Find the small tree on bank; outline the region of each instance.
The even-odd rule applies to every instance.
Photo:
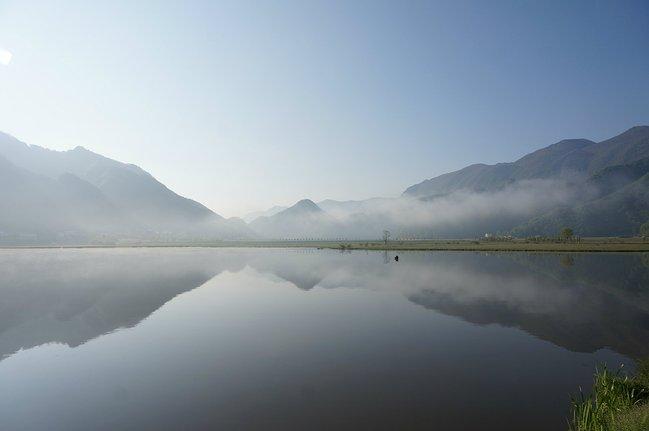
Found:
[[[562,229],[560,233],[560,238],[564,240],[568,241],[572,239],[574,235],[574,233],[572,229],[568,227],[566,227]]]
[[[640,228],[639,232],[641,236],[645,238],[649,238],[649,221],[646,222],[640,226]]]
[[[387,245],[389,239],[391,235],[390,231],[386,230],[384,230],[383,233],[383,240],[385,245]]]

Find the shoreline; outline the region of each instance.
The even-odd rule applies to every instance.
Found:
[[[330,249],[345,251],[357,250],[380,251],[474,251],[497,252],[559,252],[582,253],[607,252],[649,252],[649,242],[640,238],[587,238],[577,242],[535,242],[523,240],[501,241],[453,240],[415,240],[391,241],[386,244],[381,241],[238,241],[158,243],[89,244],[43,245],[6,245],[0,246],[0,250],[35,249],[101,249],[124,248],[297,248]]]

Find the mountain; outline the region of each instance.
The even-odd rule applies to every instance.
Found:
[[[640,225],[649,219],[647,189],[643,176],[649,173],[649,126],[638,126],[610,139],[599,142],[583,139],[567,139],[528,154],[516,161],[491,165],[477,164],[421,182],[406,189],[399,198],[380,198],[352,201],[323,200],[316,205],[335,220],[335,237],[362,238],[378,238],[384,229],[390,230],[394,237],[408,237],[469,238],[490,233],[513,233],[520,236],[555,235],[564,227],[571,226],[578,235],[632,235],[637,233]],[[292,221],[283,223],[282,236],[297,237],[329,236],[333,231]],[[268,227],[264,234],[277,232]],[[250,225],[258,231],[264,229]]]
[[[19,244],[113,242],[120,240],[185,241],[261,238],[377,239],[385,228],[396,238],[450,238],[483,236],[485,232],[514,234],[519,236],[554,235],[564,227],[572,227],[577,235],[634,235],[649,218],[648,174],[649,170],[649,126],[636,126],[615,137],[599,142],[582,139],[567,139],[531,153],[516,161],[491,165],[477,164],[427,180],[407,188],[400,197],[349,201],[323,200],[317,204],[305,198],[289,208],[276,207],[246,216],[249,223],[237,218],[225,219],[199,203],[178,195],[137,166],[112,160],[81,147],[68,151],[54,151],[23,143],[8,135],[0,134],[0,243]]]
[[[529,154],[514,162],[493,165],[475,164],[457,171],[438,176],[409,187],[402,193],[407,196],[422,197],[446,194],[461,190],[467,190],[481,192],[501,189],[513,182],[524,180],[553,178],[584,179],[607,167],[631,163],[649,157],[649,126],[636,126],[615,137],[598,143],[584,139],[574,139],[564,140]]]
[[[114,238],[181,239],[213,239],[249,237],[252,233],[241,219],[225,219],[199,203],[176,194],[139,167],[110,159],[80,147],[67,151],[54,151],[24,143],[6,134],[0,133],[0,151],[2,174],[5,179],[0,186],[1,205],[6,206],[0,229],[6,237],[37,238],[41,241],[48,241],[65,236],[76,241],[107,236]]]
[[[598,172],[588,179],[588,185],[595,188],[600,196],[604,196],[626,186],[639,179],[649,172],[649,158],[644,158],[632,163],[622,165],[610,166]]]
[[[268,217],[274,215],[288,208],[284,206],[273,206],[273,207],[264,211],[257,211],[246,214],[242,218],[246,223],[250,223],[256,219],[263,216],[267,216]]]
[[[532,219],[526,223],[513,229],[514,233],[519,236],[545,235],[550,236],[555,235],[565,226],[571,227],[578,235],[597,236],[631,236],[637,234],[641,225],[649,220],[649,173],[637,180],[605,196],[574,207],[560,207],[548,213]]]
[[[294,205],[271,216],[263,216],[256,219],[249,225],[251,229],[263,237],[268,238],[333,238],[342,236],[342,232],[343,226],[334,218],[309,199],[302,199]]]
[[[361,200],[354,200],[342,201],[327,199],[317,203],[320,208],[336,217],[347,217],[355,214],[372,212],[384,204],[390,204],[395,198],[382,198],[378,197]]]
[[[500,224],[497,229],[501,231],[511,231],[517,236],[540,235],[556,235],[562,227],[570,226],[579,236],[636,235],[640,225],[649,219],[649,189],[646,176],[649,172],[649,126],[636,126],[613,138],[598,142],[581,139],[564,140],[529,154],[514,162],[493,165],[477,164],[421,182],[406,189],[402,196],[432,202],[451,196],[472,194],[476,196],[501,196],[518,185],[525,184],[532,185],[529,203],[543,201],[548,205],[535,208],[533,214],[521,214]],[[548,192],[562,190],[567,193],[562,199],[552,200]],[[534,189],[540,189],[543,183],[555,185],[542,192],[533,193]],[[503,199],[497,199],[502,205],[508,202]]]
[[[22,238],[22,242],[31,242],[37,238],[55,240],[63,235],[75,237],[86,235],[94,231],[113,233],[117,230],[132,232],[137,225],[116,207],[96,188],[71,174],[62,175],[56,179],[37,175],[14,165],[0,155],[0,240],[12,237],[16,240]]]

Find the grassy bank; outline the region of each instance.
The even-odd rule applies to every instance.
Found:
[[[309,248],[351,250],[386,250],[405,251],[409,250],[436,251],[511,251],[534,252],[649,252],[649,240],[638,238],[603,238],[583,238],[578,241],[563,241],[553,240],[539,241],[520,239],[513,239],[493,241],[487,240],[396,240],[385,243],[381,241],[325,240],[271,240],[264,241],[172,242],[125,242],[89,244],[83,245],[4,246],[3,248],[84,248],[137,247],[246,247],[269,248]]]
[[[649,431],[649,360],[645,360],[638,363],[638,369],[635,375],[627,376],[620,370],[614,373],[604,369],[599,370],[595,375],[593,388],[590,395],[581,394],[573,400],[572,415],[570,426],[570,431]]]

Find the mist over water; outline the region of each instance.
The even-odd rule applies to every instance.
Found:
[[[189,249],[151,249],[0,251],[0,376],[0,429],[36,430],[225,428],[230,429],[504,429],[563,429],[571,392],[589,385],[595,365],[603,361],[613,367],[649,353],[649,258],[642,254],[613,254],[401,253],[397,264],[392,253],[372,252],[337,253],[331,250]]]

